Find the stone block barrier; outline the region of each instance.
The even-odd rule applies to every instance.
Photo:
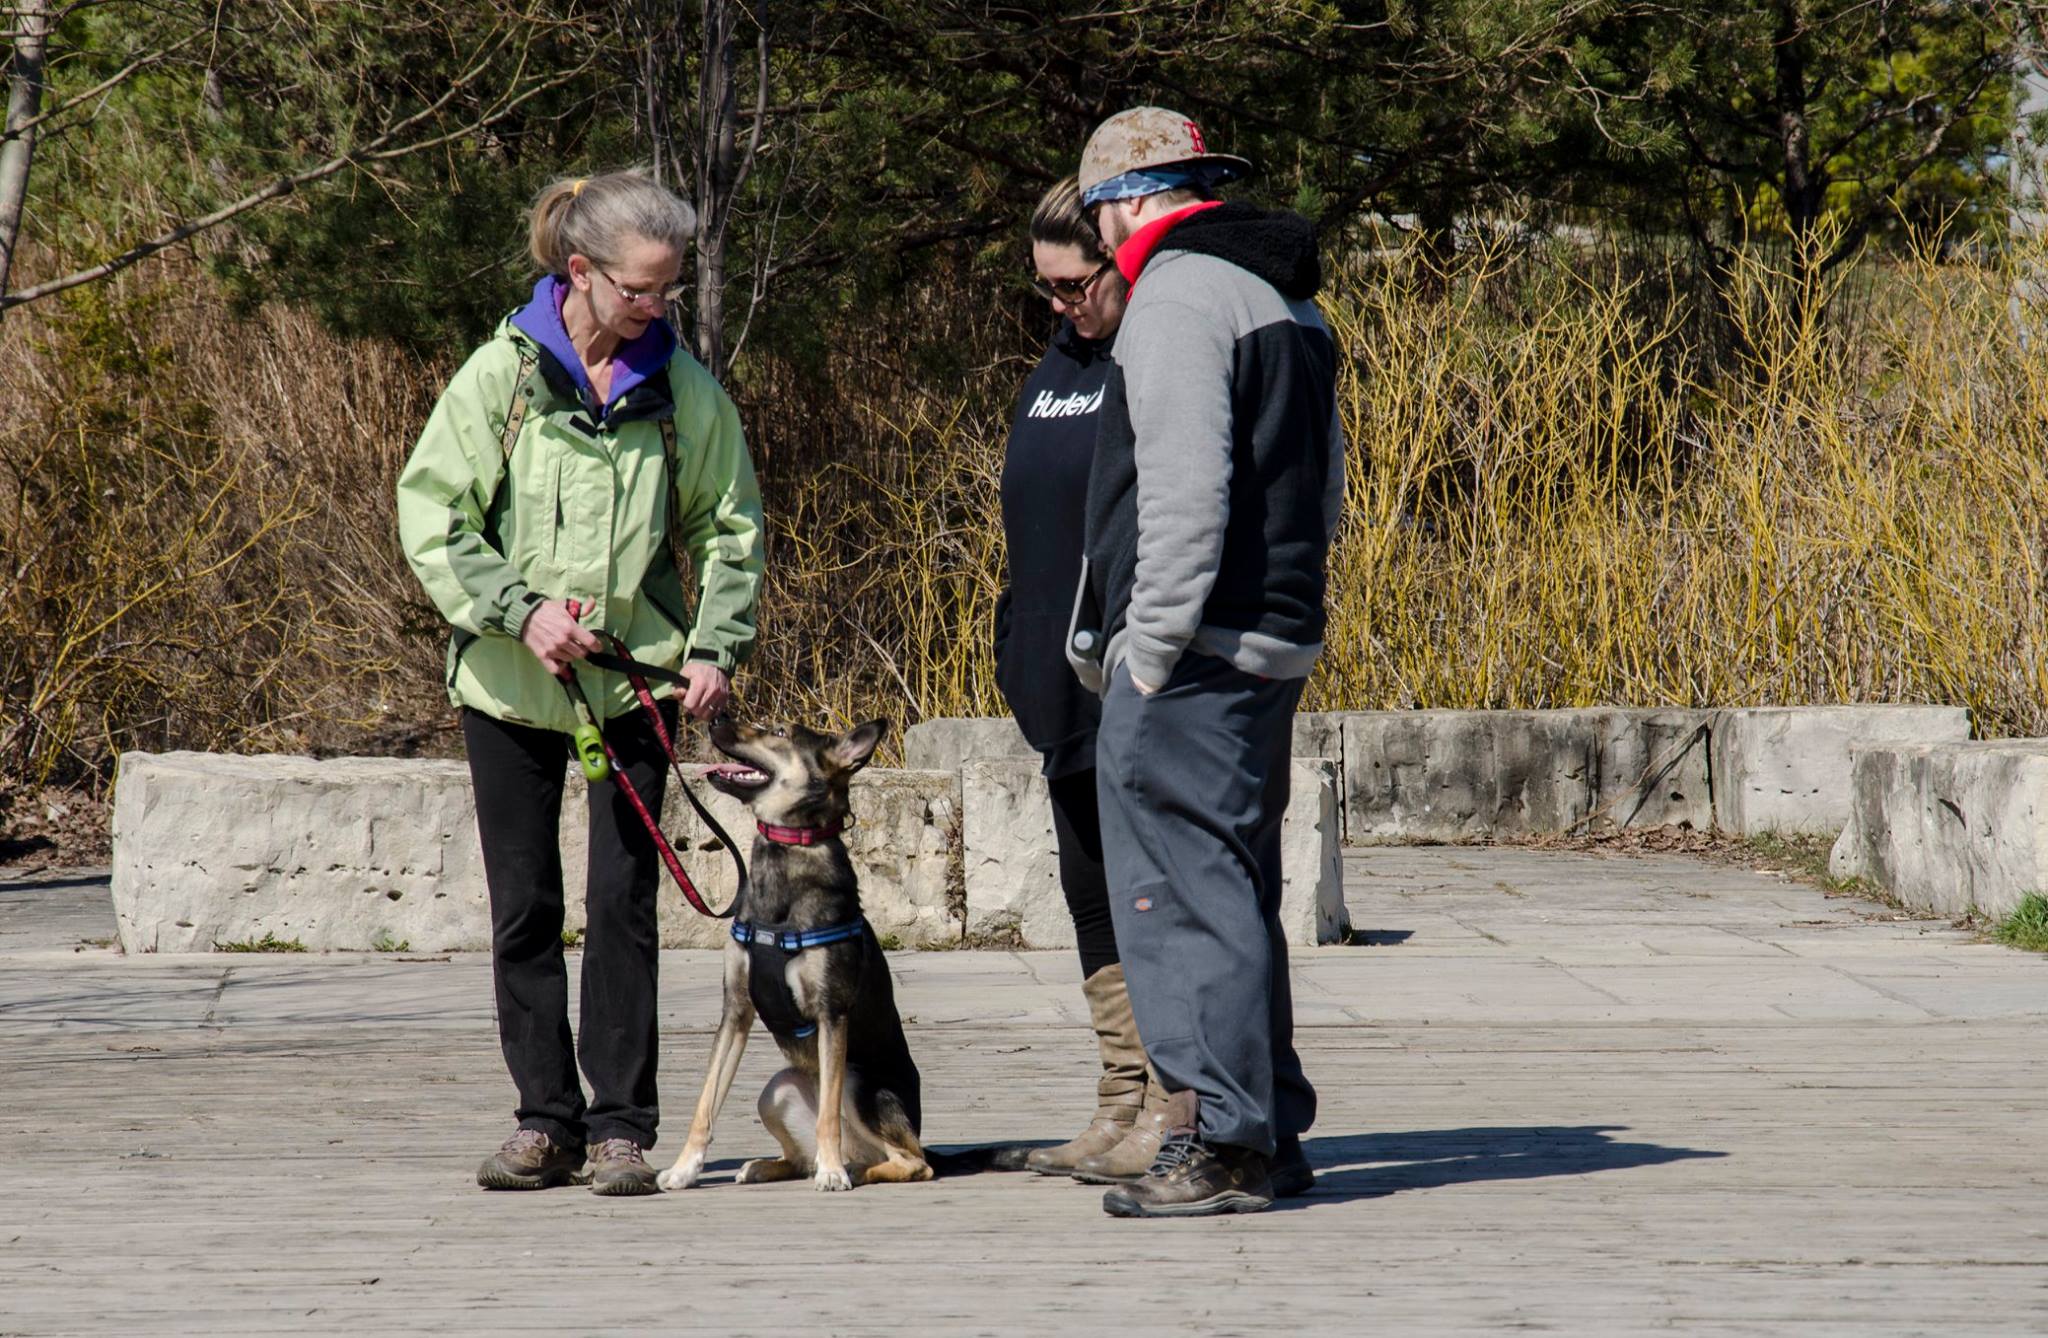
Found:
[[[1978,914],[1997,920],[2011,913],[2028,893],[2048,893],[2048,740],[1994,740],[1933,745],[1865,748],[1853,767],[1851,815],[1832,850],[1830,868],[1837,877],[1865,879],[1915,908],[1955,916]]]
[[[346,758],[319,761],[299,756],[129,752],[120,759],[113,805],[112,889],[120,943],[127,952],[190,952],[269,938],[315,949],[406,945],[420,951],[489,946],[489,916],[467,766],[459,761]]]
[[[1037,755],[1010,716],[961,718],[945,717],[930,719],[908,727],[904,736],[905,765],[912,769],[960,773],[968,761],[979,758],[1037,759]]]
[[[1942,752],[1968,738],[1967,712],[1945,707],[1851,706],[1722,710],[1595,708],[1550,711],[1305,713],[1295,718],[1293,800],[1285,821],[1285,914],[1292,943],[1333,942],[1346,928],[1339,849],[1347,844],[1512,837],[1602,827],[1685,825],[1738,833],[1835,833],[1858,821],[1836,857],[1887,886],[1932,884],[1989,911],[2034,875],[2021,838],[2037,774],[2026,746]],[[121,941],[128,951],[192,951],[271,938],[317,948],[483,949],[489,945],[488,913],[466,766],[452,761],[131,753],[123,756],[115,792],[113,885]],[[965,935],[1011,937],[1033,948],[1072,944],[1038,760],[1009,718],[929,720],[906,731],[907,770],[867,769],[855,782],[856,823],[847,838],[875,930],[907,947],[953,945]],[[732,896],[732,868],[673,786],[663,820],[705,898],[720,906]],[[570,930],[580,929],[586,787],[568,774],[562,832]],[[660,910],[664,944],[707,947],[724,942],[724,925],[696,915],[665,879]],[[750,849],[753,826],[740,805],[699,786],[724,825]],[[1935,838],[1951,808],[1970,815],[1959,836]]]
[[[851,798],[855,822],[842,836],[860,882],[864,912],[878,935],[907,947],[950,946],[961,937],[953,843],[959,820],[959,776],[948,772],[870,768],[855,776]],[[721,910],[733,900],[737,876],[730,860],[672,779],[664,798],[662,824],[699,893],[714,910]],[[717,947],[729,940],[729,922],[706,917],[693,910],[665,870],[659,885],[659,919],[663,947]],[[582,925],[581,880],[587,857],[587,786],[573,769],[566,785],[561,832],[565,877],[576,885],[575,925]],[[697,782],[696,793],[748,857],[756,834],[753,816],[743,803]]]
[[[962,768],[962,844],[969,939],[1016,937],[1031,948],[1072,947],[1076,939],[1060,883],[1050,803],[1035,754],[1025,758],[986,756],[970,758]],[[1282,823],[1282,922],[1289,944],[1305,945],[1341,941],[1349,927],[1343,897],[1336,763],[1324,758],[1294,759],[1289,804]]]
[[[1717,712],[1713,747],[1716,826],[1742,836],[1774,832],[1833,836],[1851,820],[1853,767],[1860,753],[1889,746],[1962,743],[1970,738],[1969,714],[1963,707],[1872,705],[1860,706],[1750,708]]]
[[[317,950],[403,948],[418,952],[489,949],[489,913],[467,765],[458,761],[133,752],[122,755],[115,791],[112,887],[120,942],[128,952],[188,952],[271,939]],[[862,884],[864,907],[877,933],[911,947],[958,942],[960,927],[955,854],[960,780],[952,773],[868,770],[854,780],[855,825],[845,837]],[[692,880],[715,910],[731,899],[735,879],[729,859],[671,783],[662,819]],[[569,769],[561,818],[567,930],[581,930],[587,824],[586,785]],[[716,946],[725,942],[726,924],[696,914],[664,872],[658,909],[664,947]],[[697,791],[746,853],[755,828],[742,806],[700,784]]]
[[[1709,827],[1714,823],[1708,761],[1712,712],[1673,710],[1588,709],[1545,711],[1434,711],[1345,713],[1340,719],[1350,842],[1452,841],[1565,832],[1590,824]]]
[[[1341,718],[1349,842],[1447,841],[1566,832],[1581,828],[1683,826],[1754,836],[1772,832],[1832,835],[1849,821],[1851,767],[1859,750],[1901,742],[1938,743],[1968,739],[1969,715],[1962,707],[1826,706],[1714,710],[1622,708],[1481,712],[1435,711],[1342,713]]]
[[[934,718],[909,727],[905,735],[906,765],[912,768],[958,772],[975,759],[1038,760],[1039,756],[1022,735],[1012,718],[1006,717]],[[1342,784],[1342,713],[1298,713],[1294,716],[1292,754],[1297,758],[1325,758],[1332,761]],[[1337,822],[1340,839],[1346,810],[1339,797]]]
[[[1341,775],[1339,829],[1344,843],[1470,840],[1554,833],[1595,826],[1632,827],[1688,826],[1750,836],[1768,833],[1834,834],[1848,821],[1850,768],[1856,751],[1869,746],[1963,741],[1969,737],[1969,713],[1958,707],[1876,705],[1710,709],[1606,707],[1523,711],[1395,711],[1300,713],[1294,721],[1294,755],[1332,759]],[[1010,717],[933,719],[906,732],[909,766],[955,771],[974,758],[1035,758]]]

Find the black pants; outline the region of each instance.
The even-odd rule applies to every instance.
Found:
[[[569,740],[562,734],[501,721],[464,709],[463,722],[492,914],[494,980],[501,1047],[518,1095],[517,1122],[570,1147],[617,1137],[652,1147],[658,1122],[656,993],[658,952],[656,902],[660,865],[654,843],[613,778],[590,786],[586,917],[579,1017],[581,1048],[572,1048],[563,946],[564,897],[558,831]],[[605,735],[651,812],[659,816],[667,777],[667,762],[644,712],[607,722]],[[660,708],[673,738],[675,705],[664,700]],[[578,1056],[592,1092],[587,1103],[577,1073]]]
[[[1105,872],[1095,769],[1048,779],[1062,888],[1076,931],[1077,945],[1084,979],[1119,960]]]

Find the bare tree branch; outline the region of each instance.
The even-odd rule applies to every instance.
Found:
[[[12,293],[0,292],[0,312],[105,278],[179,243],[277,199],[350,168],[425,152],[471,136],[503,119],[531,98],[580,78],[590,65],[590,58],[499,98],[494,105],[455,130],[420,141],[401,142],[407,133],[432,120],[490,69],[492,56],[505,44],[491,39],[475,64],[452,81],[436,100],[394,124],[365,143],[300,172],[289,174],[204,216],[187,221],[98,264]]]
[[[0,143],[16,139],[24,134],[37,131],[44,124],[87,102],[100,97],[114,89],[142,70],[159,63],[197,39],[201,35],[195,33],[176,43],[137,59],[110,77],[17,125],[10,123],[0,135]]]

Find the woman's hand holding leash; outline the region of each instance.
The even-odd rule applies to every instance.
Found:
[[[570,663],[601,647],[594,634],[579,625],[577,601],[550,600],[536,606],[528,616],[520,634],[521,640],[536,656],[549,674],[559,678],[567,672]]]
[[[681,707],[692,717],[700,720],[709,718],[723,708],[729,697],[729,679],[726,673],[713,665],[699,661],[686,664],[681,671],[689,685],[681,697]]]

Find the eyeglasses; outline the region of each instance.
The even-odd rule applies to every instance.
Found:
[[[1056,300],[1068,305],[1076,305],[1086,300],[1090,290],[1097,280],[1114,264],[1114,260],[1106,260],[1085,278],[1080,280],[1049,280],[1041,276],[1034,277],[1031,284],[1035,291],[1048,300]]]
[[[607,280],[622,299],[630,305],[643,306],[653,301],[664,307],[680,299],[687,290],[682,284],[677,283],[660,290],[639,291],[625,287],[607,272],[597,267],[593,267]]]

